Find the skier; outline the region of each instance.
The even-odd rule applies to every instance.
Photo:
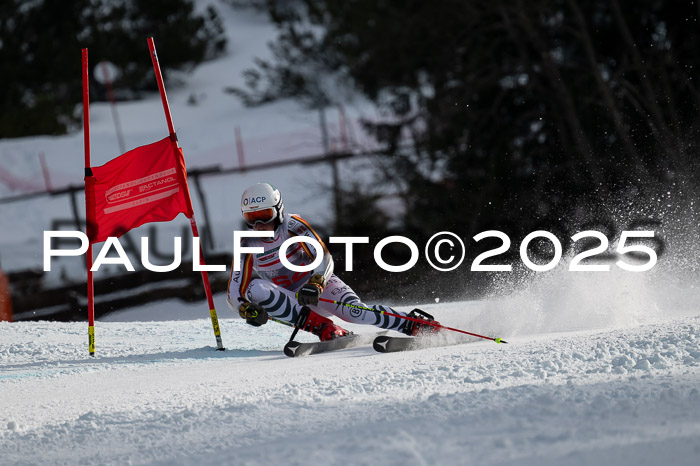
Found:
[[[227,303],[232,310],[238,310],[240,315],[249,324],[257,327],[266,323],[270,317],[291,323],[319,337],[321,341],[326,341],[352,333],[333,323],[329,316],[335,316],[350,323],[369,324],[413,336],[422,331],[433,331],[435,327],[418,322],[351,307],[319,301],[319,297],[367,308],[349,286],[333,273],[333,260],[325,245],[313,228],[301,216],[285,213],[281,195],[278,189],[268,183],[259,183],[247,188],[243,193],[241,201],[242,214],[247,225],[255,231],[274,231],[273,238],[244,238],[241,242],[242,247],[261,247],[265,252],[257,254],[242,254],[239,272],[233,266],[228,286]],[[323,261],[314,270],[306,272],[295,272],[282,265],[278,255],[281,243],[293,236],[305,236],[316,240],[323,248]],[[295,243],[287,249],[287,259],[292,265],[301,266],[312,263],[315,258],[314,248],[304,243]],[[423,320],[433,320],[420,314],[420,310],[415,310],[408,314],[397,311],[385,306],[375,305],[370,308]]]

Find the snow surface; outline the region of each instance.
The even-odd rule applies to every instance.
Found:
[[[257,329],[234,317],[220,320],[226,352],[217,352],[208,319],[146,322],[97,322],[97,358],[87,357],[85,323],[0,323],[0,449],[3,464],[385,464],[389,465],[462,464],[576,465],[581,464],[664,464],[697,465],[700,461],[700,316],[691,316],[617,328],[508,337],[508,346],[482,341],[396,354],[379,354],[366,347],[288,360],[281,351],[290,329],[272,323]],[[428,306],[445,324],[476,317],[486,309],[486,302],[466,302]],[[353,330],[373,331],[364,326]]]
[[[670,284],[692,291],[681,275],[672,276],[662,268],[647,273],[573,274],[562,268],[526,279],[517,288],[484,301],[436,302],[420,306],[446,325],[508,340],[507,346],[450,333],[441,337],[449,346],[391,354],[376,354],[369,346],[293,359],[286,358],[281,350],[291,330],[274,322],[259,328],[248,326],[225,307],[223,294],[215,297],[226,352],[217,351],[205,303],[186,304],[176,299],[108,315],[96,323],[96,358],[87,357],[86,323],[0,322],[0,450],[3,464],[349,464],[423,465],[429,464],[608,465],[696,465],[700,460],[700,302],[692,292],[680,293]],[[357,333],[375,332],[375,327],[342,324]],[[301,341],[313,341],[313,337],[302,332]]]

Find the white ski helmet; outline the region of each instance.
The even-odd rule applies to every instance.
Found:
[[[244,190],[241,200],[241,209],[245,222],[251,227],[260,222],[264,224],[277,220],[280,224],[283,220],[284,210],[281,193],[277,188],[267,183],[259,183]]]

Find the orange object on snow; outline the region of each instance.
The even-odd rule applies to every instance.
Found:
[[[0,269],[0,321],[13,321],[12,303],[9,285],[9,282],[6,275]]]

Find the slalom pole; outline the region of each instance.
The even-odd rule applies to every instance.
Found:
[[[401,315],[389,312],[352,304],[344,303],[337,301],[324,298],[319,298],[319,301],[353,308],[372,312],[398,318],[420,323],[423,325],[430,325],[438,328],[452,331],[480,338],[493,341],[499,344],[506,344],[508,343],[500,338],[489,337],[450,327],[444,326],[436,322],[419,319]]]
[[[88,60],[88,48],[82,48],[82,75],[83,97],[83,115],[84,137],[85,171],[85,178],[87,184],[87,177],[92,176],[90,155],[89,120],[89,83]],[[89,355],[95,357],[94,311],[94,291],[92,265],[93,265],[93,257],[92,242],[88,237],[88,246],[86,260],[87,278],[88,319],[89,323],[88,331]],[[86,191],[86,212],[88,208],[87,203],[87,188]],[[86,233],[88,228],[86,223]]]
[[[156,51],[153,37],[149,37],[147,40],[157,83],[160,93],[173,150],[176,153],[180,150],[169,106],[159,63]],[[206,265],[200,243],[199,250],[199,257],[202,268],[201,273],[204,287],[210,311],[210,315],[217,344],[217,349],[221,351],[225,350],[222,341],[219,324],[207,271],[204,269]],[[193,237],[200,238],[193,210],[191,208],[191,198],[187,189],[187,201],[193,214],[189,219]],[[194,244],[193,246],[193,256],[194,254]]]

